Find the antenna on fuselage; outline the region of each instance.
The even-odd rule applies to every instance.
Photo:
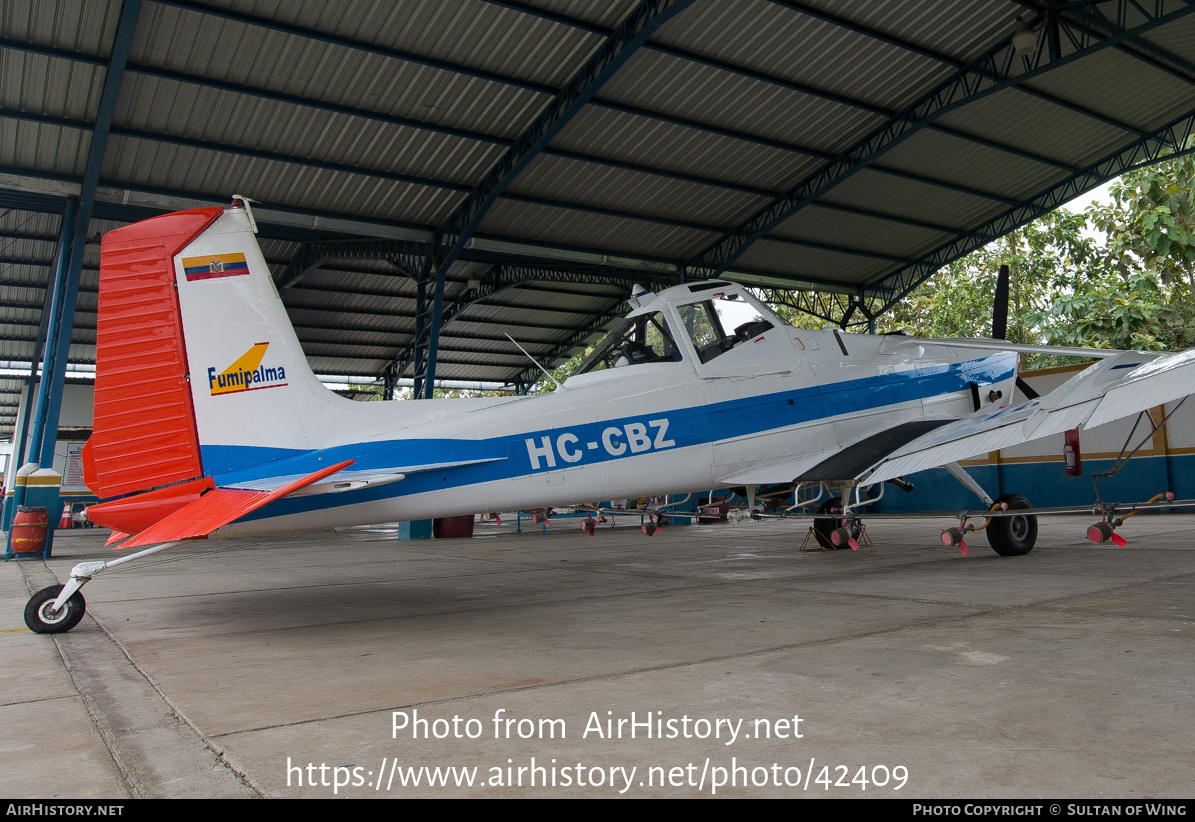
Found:
[[[566,387],[561,383],[545,368],[516,341],[509,334],[504,332],[504,335],[529,359],[559,388],[563,390]]]

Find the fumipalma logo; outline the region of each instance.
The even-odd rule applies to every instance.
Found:
[[[266,367],[261,364],[269,344],[268,342],[261,342],[254,345],[221,373],[217,373],[215,367],[209,367],[207,371],[210,392],[212,396],[278,387],[287,385],[285,372],[282,366]]]

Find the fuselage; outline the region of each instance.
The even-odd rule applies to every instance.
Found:
[[[1006,405],[1016,377],[1017,355],[1009,352],[977,353],[903,336],[853,335],[836,330],[805,330],[787,326],[740,287],[722,283],[717,295],[751,309],[756,321],[717,344],[693,318],[693,307],[710,296],[689,286],[669,288],[629,315],[629,321],[648,316],[665,335],[645,362],[612,348],[609,366],[573,376],[555,391],[540,395],[474,400],[441,400],[353,403],[332,397],[314,423],[321,431],[309,450],[250,446],[203,446],[204,466],[220,486],[278,474],[303,474],[346,459],[356,460],[349,472],[456,462],[472,464],[410,473],[401,481],[344,493],[282,499],[223,530],[226,535],[334,527],[546,506],[558,506],[794,480],[791,466],[911,421],[958,419]]]

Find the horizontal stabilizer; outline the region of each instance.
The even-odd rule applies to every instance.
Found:
[[[333,475],[353,464],[352,459],[325,468],[284,485],[272,491],[219,488],[209,491],[193,502],[172,513],[119,547],[124,548],[203,537],[243,516],[291,493]]]
[[[444,462],[358,471],[346,471],[335,477],[329,476],[291,492],[290,496],[332,493],[339,493],[366,487],[372,487],[402,480],[410,474],[491,462],[502,460],[506,457],[489,458]],[[307,475],[291,474],[233,483],[223,487],[237,490],[272,491]]]
[[[290,493],[289,496],[303,496],[315,494],[337,493],[367,487],[372,487],[402,480],[407,474],[399,472],[362,471],[349,473],[344,472],[304,486]],[[269,492],[300,479],[304,475],[287,475],[231,484],[227,488],[235,490],[265,491]]]
[[[105,543],[106,546],[112,545],[128,538],[131,534],[114,529]]]

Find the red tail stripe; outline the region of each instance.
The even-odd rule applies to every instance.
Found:
[[[108,232],[102,243],[96,352],[97,364],[93,433],[85,457],[85,477],[91,490],[101,497],[111,497],[201,476],[203,472],[187,374],[187,363],[179,305],[174,287],[174,257],[224,212],[222,208],[212,207],[170,214]]]

